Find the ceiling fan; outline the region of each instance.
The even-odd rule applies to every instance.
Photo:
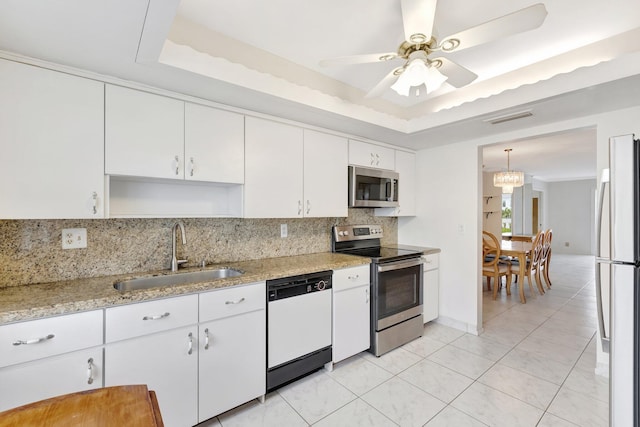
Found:
[[[444,57],[439,56],[432,59],[431,54],[440,52],[445,53],[458,51],[539,27],[546,18],[547,12],[544,4],[539,3],[494,19],[438,40],[433,34],[434,20],[437,0],[401,0],[401,7],[405,38],[395,52],[338,57],[321,61],[320,66],[344,65],[381,62],[402,59],[405,63],[389,72],[365,97],[370,98],[382,95],[387,89],[392,88],[401,95],[408,96],[411,92],[418,96],[421,88],[426,94],[437,89],[444,81],[457,88],[467,85],[474,81],[478,76],[466,68]]]

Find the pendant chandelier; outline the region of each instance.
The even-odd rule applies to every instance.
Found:
[[[502,187],[502,192],[505,194],[510,194],[513,192],[513,188],[522,186],[524,183],[524,172],[512,171],[510,169],[510,153],[513,149],[509,148],[504,150],[507,154],[507,172],[499,172],[494,174],[493,184],[497,187]]]

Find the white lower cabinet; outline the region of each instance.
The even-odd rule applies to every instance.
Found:
[[[423,319],[425,323],[435,319],[439,316],[439,253],[423,255],[424,260],[423,307]]]
[[[190,326],[110,344],[105,347],[105,386],[111,386],[133,384],[145,384],[156,393],[161,414],[166,426],[191,426],[197,424],[197,385],[198,365],[196,325]]]
[[[102,310],[93,311],[11,324],[0,327],[0,411],[60,395],[102,387],[103,352],[102,347]]]
[[[266,389],[266,291],[265,282],[215,291],[200,294],[199,355],[199,374],[198,421],[201,422],[264,394]]]
[[[367,349],[370,347],[370,265],[334,270],[332,283],[333,293],[333,341],[332,345],[333,363],[338,362]]]
[[[191,426],[197,424],[198,359],[197,326],[197,295],[183,296],[105,309],[107,343],[105,347],[105,386],[111,386],[131,384],[145,384],[156,393],[161,414],[166,426]]]

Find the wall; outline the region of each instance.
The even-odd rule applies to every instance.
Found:
[[[482,222],[482,229],[492,233],[500,240],[502,232],[502,188],[493,186],[493,173],[488,173],[483,173],[483,184],[482,205],[483,209]]]
[[[176,219],[104,219],[100,220],[24,220],[0,221],[0,287],[127,273],[142,272],[169,268],[171,253],[171,228]],[[330,230],[333,225],[352,224],[382,224],[385,235],[383,243],[397,243],[397,218],[374,217],[372,209],[350,209],[348,218],[270,219],[184,219],[187,241],[187,245],[178,244],[178,255],[187,257],[192,264],[196,265],[203,260],[209,263],[220,263],[243,260],[331,251],[331,239]],[[77,227],[86,228],[88,245],[87,249],[61,250],[61,229]],[[288,224],[288,238],[280,238],[280,224]]]
[[[562,253],[586,255],[593,255],[595,246],[595,197],[596,179],[588,180],[554,182],[548,184],[548,212],[549,216],[548,227],[553,229],[552,251],[556,253]]]
[[[459,143],[417,152],[417,193],[416,210],[418,215],[414,218],[399,218],[398,237],[400,243],[437,247],[441,248],[440,261],[440,283],[439,322],[473,333],[478,333],[479,317],[478,303],[481,293],[479,256],[482,221],[482,189],[480,180],[481,162],[477,147],[473,144]],[[443,177],[447,177],[447,185],[442,185]]]
[[[480,248],[479,235],[481,224],[481,198],[482,194],[480,161],[481,159],[481,146],[509,141],[516,141],[542,135],[589,127],[597,127],[597,162],[599,171],[606,166],[607,144],[609,136],[633,133],[640,135],[640,106],[621,110],[512,131],[442,147],[422,150],[417,153],[418,184],[417,191],[421,196],[418,201],[416,218],[399,218],[398,237],[400,243],[410,243],[441,247],[440,285],[441,289],[440,312],[443,321],[463,329],[481,331],[482,317],[482,296],[479,277],[480,273],[478,261]],[[600,353],[597,362],[604,364],[607,358]],[[435,184],[442,182],[442,175],[451,180],[445,185]],[[451,174],[450,170],[455,170],[457,174]]]

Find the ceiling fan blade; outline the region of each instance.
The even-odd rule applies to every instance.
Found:
[[[547,15],[547,11],[543,3],[539,3],[470,28],[442,39],[441,46],[443,46],[443,51],[456,51],[482,44],[504,37],[534,29],[540,26],[544,21]]]
[[[366,94],[365,98],[373,98],[381,96],[395,81],[397,79],[398,75],[395,74],[397,70],[401,69],[403,67],[398,67],[390,72],[370,91]]]
[[[394,52],[389,53],[367,54],[360,55],[346,56],[327,59],[321,60],[319,64],[321,67],[340,65],[346,65],[367,63],[382,62],[398,58],[398,54]]]
[[[414,43],[428,43],[431,38],[436,7],[437,0],[401,0],[401,6],[404,29],[405,36],[405,40]]]
[[[442,64],[437,68],[443,75],[447,76],[447,83],[457,88],[465,86],[474,81],[478,76],[466,68],[444,57],[439,57],[432,60],[433,63],[437,63],[438,61]]]

